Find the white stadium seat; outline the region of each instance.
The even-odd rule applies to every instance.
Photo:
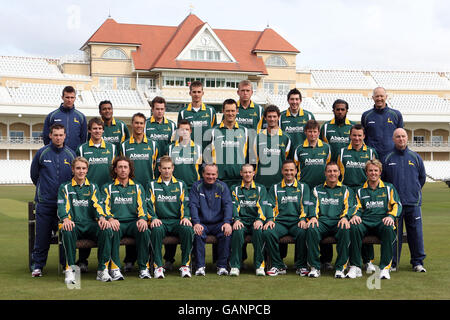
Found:
[[[0,160],[0,184],[31,184],[32,182],[30,176],[30,172],[31,160]]]

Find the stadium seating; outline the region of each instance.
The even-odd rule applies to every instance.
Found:
[[[362,89],[369,89],[374,87],[374,84],[371,78],[365,75],[362,71],[358,71],[352,70],[353,71],[337,70],[311,70],[311,75],[314,80],[317,87],[328,88],[339,88]]]
[[[406,71],[402,72],[390,71],[371,71],[370,74],[378,85],[388,89],[400,89],[415,90],[419,89],[426,90],[450,90],[450,82],[448,78],[441,76],[436,72],[410,72]]]
[[[60,61],[56,59],[51,59],[39,57],[30,57],[8,56],[0,56],[0,75],[3,76],[20,77],[46,79],[67,79],[88,80],[91,78],[85,75],[65,74],[61,72],[58,65]]]
[[[105,100],[110,100],[114,106],[123,107],[141,107],[148,108],[148,104],[143,97],[140,95],[138,91],[134,90],[106,90],[100,91],[92,90],[91,92],[96,105],[98,105],[100,101]]]
[[[31,160],[0,160],[0,184],[31,184],[32,182],[30,176],[30,172]]]
[[[348,102],[349,106],[349,113],[361,113],[367,110],[374,105],[372,99],[361,94],[349,94],[321,93],[323,94],[318,94],[313,97],[317,104],[318,104],[326,111],[331,112],[334,101],[338,99],[342,99]]]
[[[435,95],[418,95],[404,94],[398,95],[396,94],[388,97],[389,101],[388,102],[392,107],[401,111],[420,112],[432,113],[435,112],[448,112],[450,109],[450,102]]]
[[[434,180],[441,181],[450,181],[450,161],[424,161],[424,164],[427,176]]]

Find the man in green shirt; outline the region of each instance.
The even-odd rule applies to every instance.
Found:
[[[89,165],[88,161],[82,157],[77,157],[72,162],[73,179],[60,185],[58,193],[58,217],[60,221],[61,235],[66,258],[65,281],[66,284],[75,284],[75,274],[72,267],[75,263],[76,249],[76,240],[88,238],[98,242],[98,255],[97,280],[108,282],[112,280],[108,272],[108,265],[110,260],[112,232],[109,222],[106,219],[106,215],[99,202],[99,190],[96,184],[90,182],[86,177]]]
[[[116,155],[117,150],[115,145],[107,142],[102,138],[104,131],[104,122],[98,117],[94,117],[88,121],[88,132],[90,137],[89,141],[79,146],[76,152],[77,156],[85,157],[88,160],[90,169],[87,174],[87,178],[98,186],[102,186],[111,180],[110,171],[110,167]],[[77,262],[81,272],[84,273],[88,271],[88,260],[91,250],[90,248],[86,248],[82,249],[79,249],[79,259]]]
[[[257,168],[255,182],[262,184],[268,189],[275,184],[282,180],[281,169],[283,161],[287,159],[291,151],[291,137],[283,131],[279,126],[280,112],[278,107],[274,105],[268,105],[263,114],[267,124],[267,129],[262,130],[258,135],[253,147],[253,152],[250,156],[250,163],[256,163]]]
[[[141,184],[133,182],[134,174],[134,169],[133,162],[129,159],[123,156],[118,156],[114,161],[112,166],[113,178],[114,182],[106,184],[102,187],[103,199],[104,208],[109,222],[113,231],[111,258],[111,269],[113,280],[123,280],[124,278],[120,271],[120,241],[123,237],[128,236],[132,237],[136,240],[137,255],[137,259],[139,270],[139,278],[144,279],[151,278],[148,265],[150,238],[150,231],[148,228],[148,220],[145,202],[145,192]]]
[[[195,144],[191,139],[192,128],[188,120],[183,119],[178,124],[177,134],[178,136],[178,140],[171,144],[168,148],[168,154],[173,160],[175,167],[173,175],[178,179],[185,182],[189,192],[192,184],[200,179],[200,167],[203,160],[201,146]]]
[[[237,103],[237,113],[236,120],[241,127],[245,127],[249,129],[253,129],[256,134],[257,134],[261,131],[264,118],[263,117],[264,108],[261,106],[253,102],[251,99],[253,93],[252,84],[249,80],[243,80],[239,83],[237,92],[239,99]]]
[[[283,181],[272,186],[268,194],[268,201],[272,210],[267,210],[266,222],[263,228],[263,238],[269,254],[272,259],[273,267],[266,273],[270,276],[276,276],[282,274],[286,274],[286,268],[280,255],[279,244],[279,239],[288,234],[294,237],[295,241],[295,266],[299,275],[304,276],[308,274],[307,263],[306,236],[306,228],[307,224],[306,219],[309,209],[310,190],[307,184],[300,182],[296,179],[296,164],[290,159],[283,161],[282,170]]]
[[[200,81],[193,81],[190,85],[190,94],[192,101],[189,105],[181,110],[178,115],[178,122],[183,119],[187,119],[191,123],[192,131],[191,139],[197,144],[202,146],[202,152],[207,147],[210,141],[210,135],[208,138],[208,134],[205,135],[208,129],[212,129],[217,123],[216,112],[212,107],[207,106],[201,101],[204,94],[203,85]]]
[[[354,122],[347,119],[348,108],[348,104],[345,100],[337,99],[333,104],[332,109],[333,107],[334,118],[329,121],[325,122],[322,126],[320,132],[320,138],[326,143],[330,145],[331,153],[331,161],[336,162],[341,149],[348,146],[350,141],[350,130]]]
[[[151,105],[152,114],[151,118],[146,120],[145,125],[145,131],[146,135],[149,139],[157,142],[160,157],[161,156],[166,155],[168,151],[168,145],[172,142],[173,136],[175,132],[175,123],[165,117],[166,106],[166,102],[164,98],[157,96],[152,100]]]
[[[132,136],[121,145],[121,154],[127,157],[134,162],[136,174],[136,181],[142,185],[146,185],[151,180],[155,179],[155,174],[157,159],[159,156],[159,150],[156,141],[148,139],[144,132],[146,117],[141,113],[135,113],[132,118]]]
[[[268,208],[266,188],[263,185],[255,183],[253,179],[255,174],[254,167],[250,164],[244,164],[241,169],[242,182],[231,187],[232,198],[234,207],[233,216],[233,231],[231,241],[230,272],[230,276],[239,276],[245,236],[249,233],[252,237],[252,241],[254,249],[254,265],[257,276],[265,276],[262,232],[264,221],[265,223]]]
[[[173,176],[174,166],[172,159],[168,156],[163,156],[159,164],[159,169],[161,174],[157,181],[153,181],[147,185],[148,197],[147,203],[149,215],[151,215],[151,239],[154,257],[155,268],[154,273],[154,278],[164,278],[164,269],[162,261],[162,243],[165,236],[171,234],[177,235],[180,239],[181,244],[182,258],[180,270],[182,277],[191,277],[190,264],[190,255],[192,248],[194,233],[190,219],[189,201],[186,184],[182,181],[177,179]]]
[[[200,171],[203,159],[201,146],[195,144],[191,139],[192,128],[188,120],[182,119],[178,124],[177,134],[178,140],[171,144],[168,148],[168,155],[171,157],[174,164],[174,169],[173,176],[177,179],[185,182],[187,190],[186,194],[189,194],[191,186],[197,181],[200,180]],[[176,245],[169,244],[165,245],[164,261],[165,259],[164,269],[168,270],[172,270],[176,251]]]
[[[378,158],[377,152],[371,147],[367,146],[364,142],[365,137],[364,128],[360,123],[352,126],[350,133],[350,137],[351,143],[346,147],[341,149],[337,160],[341,173],[341,182],[351,188],[355,194],[359,188],[361,188],[367,179],[365,167],[367,161]],[[374,246],[371,244],[362,244],[362,256],[364,264],[368,273],[371,273],[375,271],[375,267],[372,262],[374,258]]]
[[[113,108],[112,104],[109,100],[105,100],[100,102],[99,107],[99,113],[104,124],[104,128],[103,139],[107,142],[114,144],[116,146],[116,150],[119,150],[122,143],[129,138],[129,131],[127,126],[124,122],[113,117]]]
[[[236,120],[237,104],[235,100],[231,99],[228,99],[223,102],[223,119],[221,123],[213,128],[211,135],[211,142],[210,146],[211,150],[211,161],[216,164],[219,170],[219,179],[226,183],[229,188],[241,180],[240,171],[241,166],[248,161],[248,130],[244,127],[240,127]]]
[[[280,128],[285,132],[291,137],[292,146],[291,147],[293,151],[300,145],[302,144],[305,139],[304,128],[308,120],[315,119],[314,115],[310,112],[301,108],[302,96],[298,89],[295,88],[290,90],[287,96],[287,100],[289,105],[289,108],[281,113],[279,124]]]
[[[306,135],[306,139],[303,144],[297,147],[294,154],[294,160],[298,169],[298,179],[302,182],[306,183],[312,190],[315,186],[325,183],[325,177],[324,173],[326,164],[330,161],[331,153],[329,145],[319,139],[320,125],[316,120],[308,120],[305,126],[304,131]],[[321,258],[322,263],[325,269],[332,269],[331,263],[333,252],[332,244],[320,244]]]
[[[308,249],[308,263],[311,267],[311,271],[307,276],[316,278],[320,276],[320,269],[321,265],[319,257],[319,246],[320,242],[325,236],[332,235],[336,237],[337,241],[337,249],[338,255],[335,266],[335,278],[345,278],[344,272],[347,262],[349,253],[350,237],[349,231],[350,227],[349,221],[349,216],[355,208],[353,199],[354,195],[351,189],[339,182],[339,177],[340,173],[338,165],[334,162],[329,162],[325,168],[325,172],[326,180],[324,184],[313,187],[311,195],[311,201],[315,208],[309,212],[306,236],[306,241]]]
[[[330,160],[331,156],[330,147],[319,138],[319,129],[320,127],[317,121],[313,120],[309,120],[305,127],[306,139],[295,151],[294,160],[298,168],[298,179],[302,182],[306,183],[311,189],[320,184],[323,184],[325,180],[324,170],[326,165]]]
[[[402,206],[400,202],[398,193],[393,185],[381,180],[382,165],[379,160],[376,159],[367,161],[365,169],[368,179],[362,188],[358,189],[356,196],[357,204],[357,209],[350,220],[351,227],[350,230],[350,268],[347,277],[354,278],[362,276],[361,267],[362,267],[361,248],[363,237],[369,233],[374,234],[379,237],[381,241],[380,274],[380,279],[390,279],[390,269],[393,257],[393,243],[396,237],[395,222],[399,217],[402,211]]]

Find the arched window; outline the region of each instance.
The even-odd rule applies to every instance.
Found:
[[[116,48],[110,48],[112,49],[107,49],[102,56],[102,58],[109,59],[115,59],[126,60],[127,58],[126,54],[121,50]]]
[[[266,60],[266,65],[269,66],[283,67],[287,67],[288,65],[286,61],[283,57],[275,55],[271,56]]]

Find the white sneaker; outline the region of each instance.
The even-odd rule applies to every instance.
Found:
[[[139,273],[139,278],[142,279],[150,279],[151,277],[149,270],[146,268],[147,269],[140,270]]]
[[[229,275],[232,276],[239,276],[240,272],[241,271],[237,268],[231,268]]]
[[[320,270],[317,269],[313,267],[311,267],[311,271],[308,273],[308,277],[311,277],[316,278],[320,277]]]
[[[423,265],[417,265],[413,267],[413,270],[416,272],[427,272],[425,268],[424,269]]]
[[[32,277],[41,277],[42,275],[42,270],[40,269],[34,269],[32,272]]]
[[[197,269],[195,273],[196,276],[204,276],[206,275],[205,271],[205,267],[201,267]]]
[[[296,270],[296,274],[302,277],[307,276],[309,274],[309,270],[306,268],[300,268]]]
[[[111,282],[112,280],[111,276],[109,274],[108,269],[104,269],[103,271],[98,270],[96,280],[98,280],[104,282]]]
[[[396,272],[397,271],[397,267],[391,267],[390,270],[392,272]]]
[[[382,270],[381,269],[380,275],[380,279],[390,279],[390,270],[386,268]]]
[[[115,269],[112,269],[109,271],[112,281],[117,281],[124,280],[124,277],[121,272],[119,268]]]
[[[344,271],[345,270],[336,270],[335,275],[334,277],[337,278],[344,278],[346,277]]]
[[[263,267],[259,268],[257,268],[256,271],[256,276],[265,276],[265,271]]]
[[[366,269],[366,273],[369,274],[373,274],[371,273],[376,272],[376,268],[374,264],[370,261],[369,262],[365,264]]]
[[[161,278],[161,279],[165,278],[164,272],[164,268],[163,267],[159,267],[154,270],[154,278],[157,279]]]
[[[361,268],[360,268],[356,266],[350,266],[350,268],[348,272],[347,273],[346,277],[349,278],[354,279],[358,277],[362,277],[362,273]]]
[[[221,267],[223,268],[218,268],[217,273],[219,276],[225,275],[226,276],[230,275],[229,274],[228,272],[225,268]]]
[[[279,269],[275,267],[272,267],[268,272],[267,270],[267,275],[272,276],[276,276],[286,274],[286,269]]]
[[[183,278],[188,277],[186,278],[191,278],[191,272],[189,267],[187,266],[183,266],[178,269],[181,271],[181,277]]]
[[[75,284],[76,282],[75,278],[75,274],[74,270],[70,269],[67,269],[65,272],[65,284]]]

